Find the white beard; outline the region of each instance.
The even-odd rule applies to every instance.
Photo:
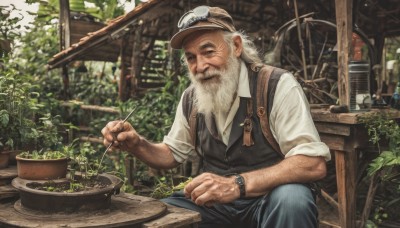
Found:
[[[191,72],[189,73],[191,81],[195,88],[194,101],[197,107],[199,112],[204,114],[206,116],[211,117],[211,114],[220,113],[218,112],[226,113],[230,110],[234,96],[237,90],[238,86],[240,70],[241,61],[235,55],[231,54],[228,60],[226,69],[216,70],[218,69],[209,69],[204,73],[199,73],[194,76]],[[212,82],[203,82],[199,79],[211,77],[210,76],[216,77],[218,79],[212,79],[211,78]]]

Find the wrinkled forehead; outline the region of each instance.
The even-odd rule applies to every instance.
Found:
[[[226,42],[224,38],[224,34],[222,30],[215,29],[217,30],[203,30],[197,31],[187,36],[183,42],[183,46],[182,47],[184,51],[195,48],[198,49],[203,47],[204,45],[209,44],[217,46],[220,45],[226,45]]]

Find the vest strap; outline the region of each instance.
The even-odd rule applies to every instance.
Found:
[[[275,69],[275,67],[265,65],[260,71],[257,78],[257,89],[256,93],[257,99],[257,114],[260,120],[261,128],[264,136],[271,145],[275,151],[276,151],[284,157],[281,151],[278,143],[273,136],[270,128],[269,121],[269,116],[266,115],[267,111],[266,112],[267,107],[268,97],[268,86],[271,75]]]
[[[251,118],[253,114],[253,110],[252,99],[248,99],[247,102],[247,112],[246,117],[244,121],[243,132],[243,145],[246,146],[250,146],[254,145],[254,140],[253,140],[251,132],[252,132],[253,124]]]

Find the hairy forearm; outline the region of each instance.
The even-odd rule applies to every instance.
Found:
[[[320,157],[312,157],[301,155],[296,155],[285,159],[279,163],[271,167],[245,173],[242,174],[246,182],[246,197],[253,197],[263,195],[267,193],[277,186],[290,183],[309,183],[323,178],[326,174],[326,166],[324,158]]]
[[[160,169],[168,169],[173,168],[179,165],[174,158],[170,149],[166,144],[162,143],[155,144],[148,141],[144,138],[140,136],[140,141],[135,149],[128,151],[142,161],[148,165],[153,168]]]

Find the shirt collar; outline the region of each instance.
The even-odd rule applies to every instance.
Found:
[[[249,83],[248,75],[248,71],[246,65],[242,59],[241,62],[239,79],[238,91],[237,95],[240,97],[252,98],[251,97]]]

